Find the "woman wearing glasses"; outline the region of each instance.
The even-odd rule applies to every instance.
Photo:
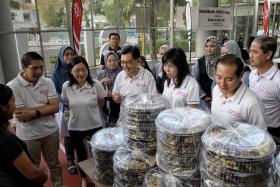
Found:
[[[101,83],[98,81],[91,78],[89,68],[87,62],[84,57],[80,56],[75,56],[71,61],[69,65],[69,80],[63,84],[62,91],[62,98],[68,106],[70,110],[70,115],[68,125],[70,137],[75,147],[78,159],[79,162],[87,159],[87,154],[86,149],[83,141],[89,137],[91,138],[93,134],[102,128],[102,125],[100,111],[104,104],[104,99],[107,95]],[[86,185],[86,176],[84,172],[80,171],[82,179],[82,187]]]

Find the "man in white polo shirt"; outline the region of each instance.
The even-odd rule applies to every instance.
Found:
[[[58,187],[63,186],[60,164],[58,158],[59,142],[58,127],[54,118],[54,113],[58,112],[58,100],[54,85],[51,80],[42,76],[44,66],[43,59],[37,52],[29,52],[24,54],[21,61],[22,70],[17,77],[8,83],[8,85],[13,91],[15,98],[16,109],[15,113],[16,135],[25,142],[31,157],[36,165],[39,166],[40,164],[42,154],[50,172],[51,180],[54,187]]]
[[[242,82],[243,70],[243,64],[242,60],[238,57],[232,54],[228,54],[218,59],[216,66],[215,80],[217,84],[214,88],[212,94],[213,101],[212,99],[211,111],[214,122],[230,121],[234,121],[245,122],[266,129],[266,123],[264,111],[264,107],[260,99]]]
[[[257,38],[252,42],[249,55],[250,57],[250,61],[251,65],[257,68],[251,72],[249,78],[249,83],[250,87],[262,101],[264,105],[265,109],[265,114],[267,118],[267,122],[268,131],[275,137],[276,143],[280,143],[279,138],[280,140],[280,71],[277,66],[278,65],[273,63],[273,57],[276,51],[277,47],[277,43],[275,39],[271,37],[260,37],[262,38]]]
[[[113,100],[118,103],[121,103],[125,97],[139,94],[148,93],[152,93],[156,94],[156,87],[154,78],[152,74],[147,70],[138,65],[137,59],[140,57],[140,51],[137,47],[133,46],[127,46],[122,50],[121,55],[121,62],[123,70],[117,75],[112,92]]]

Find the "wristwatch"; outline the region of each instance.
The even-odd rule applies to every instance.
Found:
[[[36,111],[36,115],[35,118],[41,117],[41,112],[38,110],[34,110]]]

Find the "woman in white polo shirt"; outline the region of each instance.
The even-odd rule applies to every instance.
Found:
[[[100,82],[96,80],[91,78],[89,68],[87,63],[85,59],[81,56],[77,56],[72,59],[69,65],[69,80],[63,84],[62,91],[62,97],[68,105],[70,109],[70,115],[69,119],[68,126],[70,137],[75,147],[78,159],[79,162],[87,159],[87,153],[84,144],[83,140],[86,138],[91,137],[94,133],[102,128],[102,125],[100,113],[100,109],[104,104],[104,98],[106,97],[106,93],[103,87]],[[82,186],[85,186],[86,182],[86,175],[81,171],[80,171],[82,179]]]
[[[199,86],[196,80],[191,76],[185,53],[181,48],[172,48],[164,54],[162,58],[163,68],[163,74],[166,74],[167,78],[165,81],[164,86],[163,95],[168,97],[173,107],[184,107],[188,106],[190,107],[199,108],[199,102],[200,104],[199,95]]]

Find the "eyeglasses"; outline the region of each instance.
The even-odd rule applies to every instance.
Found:
[[[121,64],[132,64],[134,62],[132,61],[122,61],[121,59]]]
[[[33,71],[42,70],[44,67],[44,65],[37,66],[29,65],[26,67]]]

